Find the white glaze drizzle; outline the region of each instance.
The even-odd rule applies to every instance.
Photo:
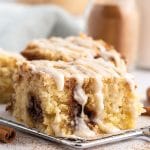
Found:
[[[104,102],[103,91],[103,87],[102,76],[101,78],[97,77],[95,78],[96,80],[95,92],[95,96],[97,104],[96,106],[98,107],[94,110],[96,110],[96,115],[94,119],[95,122],[98,122],[99,120],[103,120],[103,116],[104,106]]]
[[[64,65],[66,68],[66,70],[73,74],[76,78],[77,83],[76,84],[74,91],[74,96],[73,96],[76,101],[77,101],[79,105],[80,104],[82,108],[81,112],[80,117],[75,116],[75,120],[76,124],[74,135],[79,136],[94,136],[95,134],[88,126],[84,120],[84,108],[87,102],[88,98],[82,86],[83,86],[84,80],[85,75],[81,74],[82,72],[78,70],[76,66],[72,65],[69,67],[68,65]]]
[[[125,76],[124,76],[129,85],[130,88],[134,93],[135,89],[135,85],[134,76],[128,73],[126,73]]]
[[[75,117],[76,126],[75,129],[76,127],[74,134],[75,135],[81,137],[94,137],[96,135],[94,131],[93,131],[87,126],[86,122],[85,122],[83,117]]]
[[[100,69],[94,69],[93,65],[94,64],[90,63],[90,59],[87,64],[85,61],[82,61],[80,60],[78,65],[80,66],[77,66],[81,68],[85,71],[88,71],[89,74],[94,77],[95,81],[95,91],[94,96],[96,100],[97,105],[95,106],[97,106],[95,120],[97,120],[102,119],[104,107],[103,96],[102,92],[103,86],[102,88],[103,83],[102,82],[102,78],[101,74],[97,74],[100,72],[98,70]],[[95,63],[95,67],[97,68],[98,67]],[[79,65],[80,63],[82,65]]]
[[[38,65],[37,62],[38,63],[38,61],[36,62],[37,65],[36,65],[36,70],[39,70],[41,72],[42,72],[52,75],[52,76],[54,79],[56,83],[57,87],[58,90],[61,91],[64,89],[64,74],[60,73],[60,71],[54,68],[52,64],[53,63],[45,63],[49,61],[45,61],[43,65],[45,66],[43,67],[42,65],[41,67],[39,63]],[[32,69],[34,69],[35,71],[35,66],[34,64],[34,68],[32,64]]]
[[[61,119],[60,114],[60,110],[58,109],[56,109],[56,114],[55,118],[53,122],[53,124],[51,124],[52,127],[54,131],[56,136],[60,136],[61,137],[65,136],[61,131],[61,129],[59,125],[60,125]]]
[[[80,76],[79,78],[79,76],[75,79],[77,80],[77,84],[74,90],[74,98],[82,107],[81,114],[81,118],[84,118],[84,109],[85,105],[87,102],[88,97],[87,96],[85,92],[82,87],[84,82],[84,79]]]
[[[108,123],[104,123],[100,120],[97,122],[101,130],[106,133],[111,134],[116,133],[120,131],[120,129],[113,125]]]
[[[65,47],[63,48],[70,50],[68,51],[73,51],[75,53],[79,53],[80,55],[84,53],[85,53],[86,56],[88,56],[88,58],[93,58],[95,56],[95,52],[88,48],[83,47],[72,43],[71,41],[60,38],[51,38],[50,41],[51,41],[57,45],[61,46],[59,47]]]
[[[132,92],[132,94],[133,92],[136,97],[137,95],[135,90],[136,86],[134,79],[134,76],[128,73],[126,73],[125,76],[124,76],[128,84],[130,89]],[[139,115],[137,115],[137,111],[135,111],[136,109],[136,103],[135,105],[136,101],[131,101],[130,104],[131,108],[130,106],[130,111],[133,118],[135,118]]]
[[[69,41],[59,38],[53,38],[55,37],[49,39],[44,39],[34,40],[29,44],[32,45],[37,45],[39,47],[45,49],[43,50],[48,50],[55,51],[63,53],[64,56],[68,56],[68,60],[70,58],[74,58],[74,59],[79,57],[84,56],[88,58],[92,58],[96,55],[94,51],[90,49],[83,47],[74,44]]]
[[[60,54],[63,53],[65,58],[66,56],[69,60],[69,58],[74,58],[79,57],[79,54],[76,52],[74,52],[68,49],[58,45],[58,44],[53,43],[46,39],[41,39],[39,40],[34,40],[29,44],[32,45],[36,45],[40,48],[42,48],[42,50],[49,51],[49,50],[55,52],[57,52],[57,54],[60,53]]]
[[[114,55],[113,51],[107,51],[105,47],[101,45],[99,45],[100,53],[103,59],[104,57],[105,60],[109,60],[111,57],[114,58],[115,61],[117,66],[121,65],[120,64],[120,58],[117,54],[116,56],[116,52]]]

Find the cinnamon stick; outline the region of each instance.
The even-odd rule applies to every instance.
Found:
[[[146,92],[147,98],[147,99],[150,103],[150,87],[149,87]]]
[[[16,133],[14,129],[12,128],[1,125],[0,126],[0,141],[6,143],[10,143],[15,139],[16,135]]]

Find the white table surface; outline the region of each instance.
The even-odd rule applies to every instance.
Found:
[[[9,144],[4,144],[0,143],[0,150],[67,150],[69,149],[61,145],[52,143],[38,138],[34,137],[18,132],[17,133],[17,137],[15,141],[13,143]],[[109,144],[102,146],[94,148],[91,148],[91,150],[150,150],[150,140],[149,142],[147,141],[137,139],[133,139],[131,140],[130,140],[113,144]],[[137,70],[132,73],[135,75],[136,80],[138,83],[138,90],[140,94],[143,97],[140,99],[144,100],[145,95],[145,91],[148,86],[150,86],[150,71],[138,70]],[[138,122],[138,127],[140,127],[150,125],[150,117],[140,117],[139,121]],[[0,110],[0,114],[3,116],[7,116],[7,115],[4,111],[3,107],[1,105]]]

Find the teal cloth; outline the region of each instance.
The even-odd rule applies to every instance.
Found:
[[[51,36],[58,36],[65,37],[71,35],[77,35],[81,30],[73,16],[70,15],[62,9],[58,7],[50,5],[45,5],[31,6],[15,4],[4,4],[0,3],[0,47],[9,51],[14,51],[18,52],[21,51],[30,40],[38,38],[47,38]]]

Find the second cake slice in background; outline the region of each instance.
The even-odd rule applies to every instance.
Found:
[[[82,35],[78,36],[74,36],[66,38],[53,37],[49,39],[40,39],[31,41],[27,46],[21,53],[25,57],[29,60],[45,60],[56,61],[60,60],[68,62],[70,61],[74,61],[78,59],[85,58],[91,59],[95,59],[100,57],[107,61],[108,61],[112,62],[115,66],[122,70],[126,71],[126,67],[123,59],[121,58],[119,53],[111,46],[110,46],[103,41],[101,40],[96,41],[92,39],[92,38],[85,35]]]
[[[3,50],[0,49],[0,103],[5,103],[10,101],[12,94],[14,90],[13,89],[13,85],[12,78],[13,74],[17,68],[17,63],[23,60],[25,60],[21,55],[17,54],[8,53]]]

